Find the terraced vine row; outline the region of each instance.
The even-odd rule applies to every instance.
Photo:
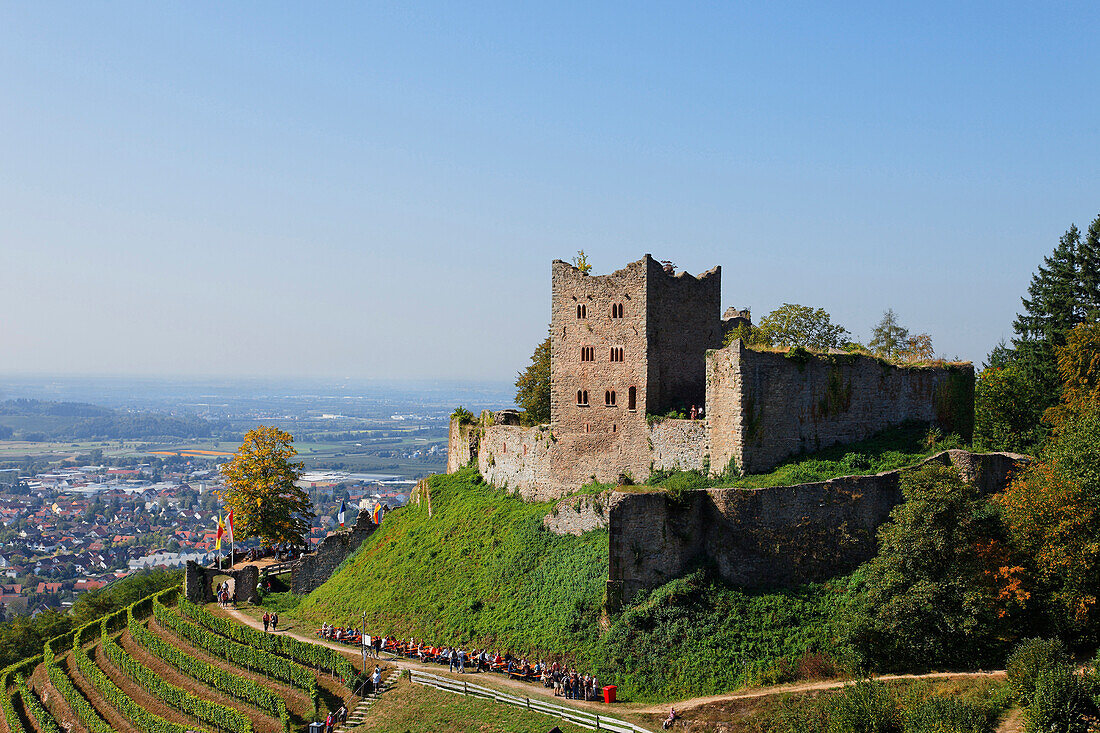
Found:
[[[278,720],[282,733],[292,733],[294,727],[283,696],[242,672],[246,668],[306,692],[317,712],[321,699],[315,668],[355,682],[357,675],[353,664],[334,650],[284,637],[261,634],[179,598],[179,613],[166,606],[179,591],[175,587],[150,596],[116,612],[46,642],[41,655],[0,670],[0,711],[11,733],[59,733],[66,720],[52,716],[26,681],[40,662],[60,704],[68,708],[90,733],[113,733],[116,727],[132,726],[144,733],[188,733],[196,728],[180,724],[192,718],[227,733],[254,733],[254,726],[271,726],[270,719]],[[172,643],[173,635],[233,666],[226,669],[195,657]],[[184,676],[206,686],[193,688],[172,672],[173,684],[156,672],[162,661]],[[217,690],[219,703],[202,697],[201,689]],[[155,633],[142,622],[151,614],[159,622]],[[113,638],[126,628],[133,643]],[[250,707],[239,709],[226,698],[235,698]],[[54,653],[57,649],[63,658],[71,649],[71,662],[66,663]],[[94,659],[87,649],[99,645]],[[169,707],[183,714],[179,718]]]
[[[190,618],[209,630],[240,643],[323,670],[341,678],[345,685],[353,685],[359,675],[354,664],[338,651],[325,646],[303,642],[288,635],[270,634],[213,614],[205,608],[180,598],[177,605],[181,615]]]
[[[38,728],[45,733],[62,733],[53,717],[44,707],[28,686],[22,674],[16,674],[16,688],[22,700],[25,713],[36,723]]]
[[[190,622],[156,601],[153,605],[154,617],[158,623],[192,644],[238,665],[257,670],[306,692],[316,705],[319,699],[316,678],[313,671],[281,656],[212,634],[211,630]]]
[[[204,699],[168,682],[133,658],[109,636],[106,618],[101,627],[100,648],[114,666],[143,688],[175,709],[229,733],[253,733],[253,727],[249,718],[233,708]]]
[[[137,728],[148,733],[187,733],[194,729],[174,723],[147,711],[116,685],[109,677],[88,655],[77,638],[74,642],[73,651],[77,666],[82,675],[94,686],[107,702],[114,707],[134,724]]]
[[[131,612],[128,617],[128,627],[132,638],[153,655],[175,668],[183,674],[210,687],[249,703],[279,719],[287,733],[291,730],[290,717],[283,699],[274,692],[251,680],[213,666],[186,654],[149,631]]]

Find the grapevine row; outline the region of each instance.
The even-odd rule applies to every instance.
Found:
[[[238,642],[270,652],[316,668],[331,672],[341,678],[346,685],[353,685],[358,675],[353,663],[336,650],[320,645],[300,641],[288,635],[268,634],[213,614],[202,607],[180,598],[177,605],[181,613],[214,632]]]
[[[60,729],[53,717],[44,707],[28,686],[22,674],[16,674],[16,688],[21,696],[25,712],[30,719],[37,722],[37,728],[45,733],[61,733]],[[5,696],[10,706],[10,700],[5,692]]]
[[[294,662],[270,653],[214,635],[207,630],[182,618],[158,602],[153,605],[154,616],[158,622],[185,640],[216,655],[225,657],[227,661],[251,669],[255,669],[307,692],[316,705],[318,694],[315,675],[312,671]]]
[[[140,686],[175,709],[230,733],[254,733],[250,719],[234,708],[198,697],[184,689],[168,682],[136,660],[109,636],[106,619],[102,622],[100,647],[115,666]]]
[[[51,682],[65,700],[70,709],[74,711],[81,722],[91,733],[113,733],[113,729],[100,715],[91,704],[76,688],[67,674],[57,664],[48,664],[47,669]]]
[[[6,673],[0,676],[0,705],[10,733],[26,733],[25,729],[22,724],[14,708],[12,700],[12,696],[7,689],[8,685],[9,675]]]
[[[254,681],[226,671],[190,656],[151,632],[131,613],[128,618],[128,625],[132,638],[151,653],[189,677],[224,693],[253,704],[282,722],[285,731],[290,732],[290,720],[285,703],[279,695]]]
[[[146,733],[188,733],[190,729],[174,723],[148,712],[114,684],[107,674],[94,663],[81,645],[79,634],[74,639],[73,651],[77,666],[86,679],[94,685],[105,700],[133,722],[136,727]]]

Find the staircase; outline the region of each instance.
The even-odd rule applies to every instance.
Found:
[[[393,667],[383,678],[379,688],[365,695],[350,713],[346,723],[335,728],[333,733],[344,733],[362,724],[365,720],[369,708],[380,695],[390,688],[401,670]]]

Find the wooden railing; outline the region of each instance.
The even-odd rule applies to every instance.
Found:
[[[444,691],[468,696],[472,696],[522,708],[557,718],[591,730],[608,731],[615,733],[652,733],[649,729],[643,728],[627,721],[577,708],[555,704],[528,697],[521,697],[465,681],[460,681],[410,669],[412,683],[429,686]]]

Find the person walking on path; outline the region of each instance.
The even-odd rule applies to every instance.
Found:
[[[265,612],[262,618],[265,633],[268,632],[271,618],[268,612]]]
[[[377,664],[372,676],[372,684],[374,689],[376,693],[380,692],[380,687],[382,675],[380,667]]]
[[[277,631],[277,629],[279,618],[277,612],[273,612],[271,616],[271,621],[272,631]]]

